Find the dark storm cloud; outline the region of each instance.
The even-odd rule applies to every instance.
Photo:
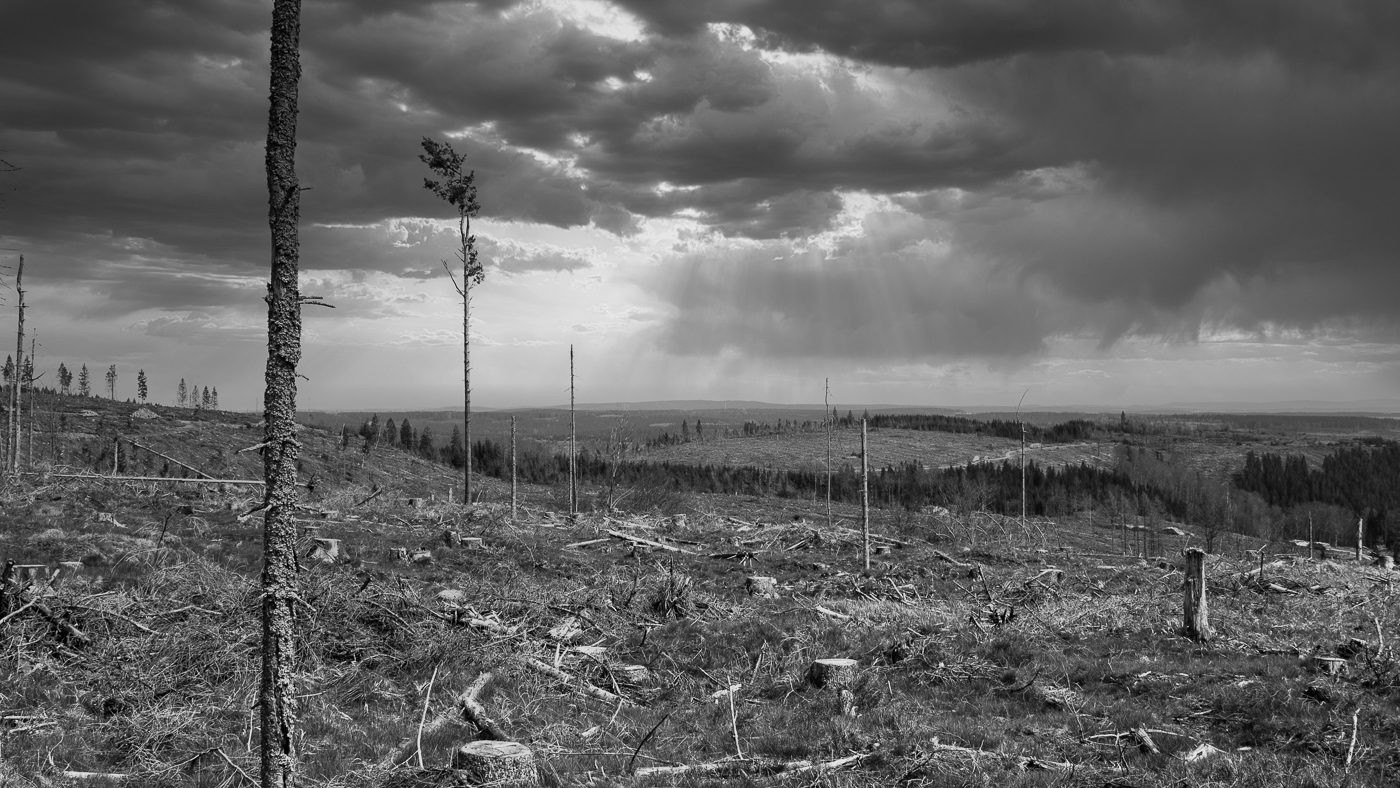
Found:
[[[1202,324],[1322,326],[1336,320],[1399,322],[1397,305],[1379,296],[1394,280],[1400,159],[1400,6],[1386,0],[1223,0],[1214,3],[1011,0],[939,2],[622,1],[648,28],[640,41],[602,36],[540,4],[342,0],[308,5],[303,30],[304,81],[298,166],[304,185],[305,265],[419,274],[436,268],[424,249],[387,243],[372,230],[393,216],[447,216],[447,208],[423,190],[417,139],[448,134],[477,170],[486,217],[633,233],[640,217],[688,216],[730,238],[760,239],[781,263],[731,251],[707,273],[700,258],[684,258],[653,286],[676,306],[670,347],[699,353],[711,319],[686,289],[747,304],[737,324],[774,331],[774,339],[734,339],[755,353],[806,353],[792,292],[814,294],[820,282],[875,310],[868,285],[882,270],[898,307],[920,312],[887,323],[904,352],[1025,355],[1052,332],[1094,330],[1107,343],[1128,332],[1190,337]],[[180,262],[221,277],[260,272],[266,265],[266,197],[262,171],[268,8],[252,0],[192,0],[180,3],[92,0],[64,8],[21,0],[0,6],[0,150],[18,165],[0,219],[2,244],[52,251],[48,275],[96,281],[104,261],[162,271]],[[775,242],[832,229],[848,193],[888,194],[914,215],[907,221],[884,218],[825,252],[820,265],[792,262],[804,246]],[[213,279],[150,291],[113,284],[112,307],[215,308],[227,286]],[[579,260],[537,250],[499,257],[501,270],[576,270]],[[840,55],[817,66],[764,56],[727,24],[751,27],[760,46]],[[949,278],[956,304],[934,297],[938,277]],[[875,334],[853,330],[829,338],[840,344]],[[764,303],[772,303],[773,326],[757,326]]]
[[[1364,67],[1393,57],[1394,32],[1400,23],[1400,9],[1386,0],[1317,3],[1306,0],[1225,0],[1209,3],[1174,0],[946,0],[940,3],[911,0],[853,3],[842,0],[720,0],[702,3],[686,0],[618,0],[620,4],[648,22],[658,32],[675,36],[693,34],[711,23],[746,25],[754,30],[765,45],[805,52],[820,50],[863,61],[912,68],[949,67],[1019,56],[1036,56],[1070,52],[1091,52],[1114,56],[1156,54],[1184,46],[1202,45],[1228,53],[1268,50],[1293,58]]]

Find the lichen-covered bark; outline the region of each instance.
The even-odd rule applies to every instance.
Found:
[[[295,608],[298,584],[293,513],[296,491],[296,467],[299,446],[295,434],[296,368],[300,358],[300,299],[298,287],[298,255],[299,187],[294,168],[298,95],[300,0],[275,0],[272,21],[270,100],[266,160],[272,252],[271,275],[268,290],[268,355],[265,373],[265,421],[264,478],[265,482],[264,565],[262,577],[262,670],[260,694],[261,718],[261,784],[263,788],[291,788],[296,776]]]

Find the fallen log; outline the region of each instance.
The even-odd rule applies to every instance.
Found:
[[[630,700],[598,687],[534,658],[524,657],[521,661],[526,667],[556,679],[561,682],[579,689],[589,696],[606,703],[628,706],[635,705]]]
[[[693,555],[698,555],[696,552],[650,540],[632,535],[617,531],[610,530],[606,532],[610,537],[667,551]]]

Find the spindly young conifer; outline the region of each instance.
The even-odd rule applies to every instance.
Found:
[[[424,179],[424,187],[455,208],[458,216],[459,247],[455,252],[462,265],[462,280],[460,285],[447,262],[443,263],[463,301],[464,424],[463,439],[465,446],[471,446],[470,411],[471,390],[470,381],[470,320],[471,288],[484,282],[485,274],[475,246],[475,236],[471,235],[470,221],[480,213],[474,171],[464,170],[465,157],[456,153],[449,143],[438,143],[424,136],[421,143],[424,152],[419,157],[441,180]],[[469,505],[472,501],[471,482],[471,456],[469,451],[465,452],[463,502]]]

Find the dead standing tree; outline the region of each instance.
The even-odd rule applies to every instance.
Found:
[[[22,287],[22,278],[24,267],[24,256],[20,255],[15,277],[14,287],[17,297],[18,320],[17,325],[17,339],[14,371],[10,389],[9,408],[10,418],[8,440],[8,453],[4,460],[9,474],[12,478],[17,477],[19,469],[19,447],[22,420],[20,410],[22,402],[20,381],[23,376],[24,360],[23,348],[25,315],[24,291]]]
[[[298,285],[299,251],[298,227],[300,186],[294,169],[298,111],[300,0],[274,0],[271,34],[270,101],[265,163],[269,198],[269,222],[272,240],[271,274],[268,289],[268,355],[265,372],[264,421],[264,566],[262,576],[262,670],[259,701],[261,712],[260,751],[262,788],[292,788],[297,779],[297,739],[295,619],[298,586],[294,513],[299,446],[295,433],[296,368],[301,356],[301,302]]]
[[[479,262],[475,236],[471,235],[470,221],[480,213],[474,171],[463,171],[465,157],[456,153],[449,143],[438,143],[424,136],[421,143],[425,153],[418,158],[443,180],[424,179],[424,187],[454,207],[458,215],[459,247],[455,253],[462,264],[462,280],[460,284],[444,259],[443,264],[463,302],[464,438],[464,484],[463,503],[469,507],[472,503],[471,480],[472,459],[470,417],[470,311],[472,286],[484,283],[484,266]]]

